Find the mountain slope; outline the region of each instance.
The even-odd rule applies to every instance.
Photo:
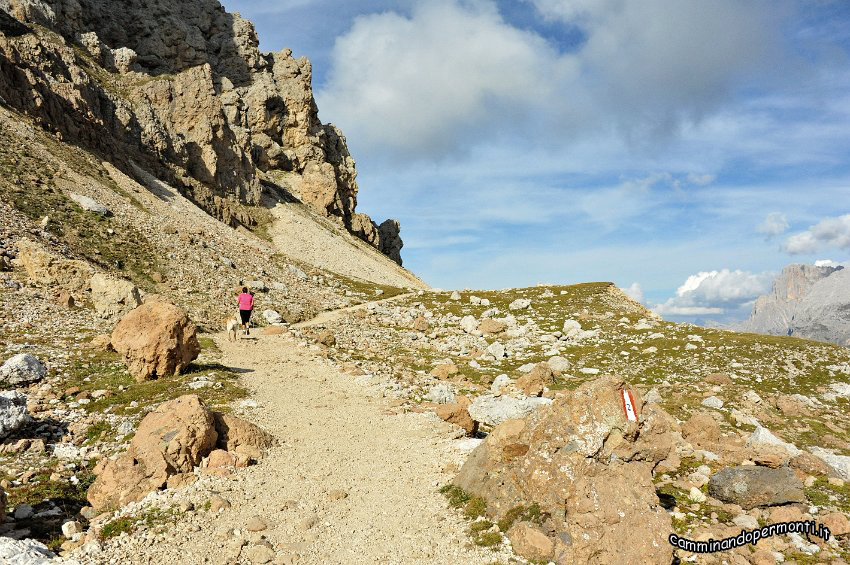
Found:
[[[774,282],[772,292],[757,299],[750,318],[735,328],[745,331],[775,335],[791,335],[843,345],[850,345],[850,270],[840,267],[823,267],[808,265],[790,265],[784,269]]]
[[[312,91],[310,62],[293,58],[289,49],[275,54],[260,53],[254,27],[237,15],[229,14],[216,0],[198,0],[194,2],[74,0],[0,0],[4,33],[0,38],[0,104],[30,117],[62,141],[84,149],[138,181],[137,167],[170,185],[212,215],[230,225],[253,227],[268,222],[268,214],[261,204],[268,197],[302,202],[400,263],[398,222],[385,222],[380,226],[355,210],[358,192],[355,168],[342,133],[331,124],[321,124]]]

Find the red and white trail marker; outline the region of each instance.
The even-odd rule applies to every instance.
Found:
[[[630,391],[623,389],[622,391],[623,403],[624,411],[628,421],[638,422],[637,415],[635,409],[635,404],[634,399]]]

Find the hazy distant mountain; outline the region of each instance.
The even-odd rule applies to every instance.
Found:
[[[795,264],[786,267],[774,281],[772,292],[757,299],[749,320],[736,325],[737,330],[776,335],[789,335],[850,346],[850,270],[840,266],[819,266]]]

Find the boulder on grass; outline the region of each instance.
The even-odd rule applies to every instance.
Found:
[[[160,377],[178,374],[190,364],[200,353],[200,347],[197,337],[197,328],[182,309],[172,304],[164,302],[150,302],[137,307],[122,318],[112,333],[111,342],[115,350],[123,356],[130,372],[139,382]]]
[[[14,262],[24,268],[31,283],[37,286],[48,287],[56,291],[68,291],[74,298],[79,299],[84,297],[89,286],[89,282],[93,272],[93,268],[83,261],[66,259],[49,252],[40,244],[25,238],[17,241],[18,254]]]

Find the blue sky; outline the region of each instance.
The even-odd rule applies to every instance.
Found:
[[[401,220],[405,265],[433,286],[448,288],[496,288],[610,279],[672,320],[729,320],[746,316],[755,297],[769,290],[773,275],[791,262],[846,261],[850,242],[850,3],[839,0],[513,0],[336,1],[328,0],[225,0],[225,6],[256,23],[263,50],[290,49],[313,62],[314,86],[322,120],[341,126],[358,166],[360,193],[358,209],[379,221],[389,216]]]

